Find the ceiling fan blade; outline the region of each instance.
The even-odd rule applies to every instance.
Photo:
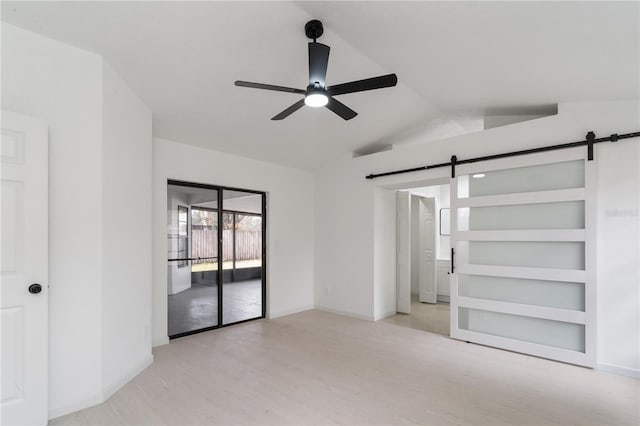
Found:
[[[315,42],[308,43],[309,59],[309,84],[313,85],[317,82],[323,89],[326,85],[325,81],[327,71],[330,48],[329,46]]]
[[[344,119],[345,120],[349,120],[357,116],[357,113],[342,103],[335,99],[329,96],[329,100],[325,108],[327,108]]]
[[[299,94],[306,94],[305,90],[298,89],[281,86],[273,85],[258,83],[243,81],[235,81],[234,85],[241,87],[253,88],[260,89],[276,91],[292,93]]]
[[[303,98],[286,109],[272,118],[271,120],[281,120],[285,118],[305,105],[304,98]]]
[[[332,96],[356,92],[365,91],[389,87],[395,86],[397,83],[397,77],[395,73],[381,76],[340,84],[333,86],[327,87],[328,94]]]

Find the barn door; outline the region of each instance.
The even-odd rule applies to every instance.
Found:
[[[476,163],[456,167],[456,177],[451,179],[451,242],[454,253],[451,280],[451,334],[453,338],[585,366],[595,366],[595,228],[594,209],[591,186],[594,182],[594,162],[585,160],[585,147]]]

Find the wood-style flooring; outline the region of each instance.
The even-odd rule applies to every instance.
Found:
[[[439,302],[435,304],[421,303],[418,299],[417,295],[412,295],[411,304],[411,309],[410,314],[397,314],[382,319],[382,321],[402,326],[408,327],[442,335],[449,336],[450,332],[450,307],[449,303]]]
[[[230,424],[313,425],[346,424],[350,425],[453,424],[515,425],[578,424],[601,425],[616,424],[639,425],[640,386],[638,380],[458,341],[439,335],[380,321],[370,322],[318,311],[308,311],[272,320],[260,320],[175,340],[154,350],[155,363],[102,404],[52,421],[53,425],[189,425]]]

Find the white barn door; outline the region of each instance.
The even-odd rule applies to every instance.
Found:
[[[48,413],[48,355],[48,287],[48,171],[47,126],[43,122],[17,114],[3,111],[1,117],[1,226],[0,271],[1,381],[0,404],[0,425],[47,425]]]
[[[457,166],[456,177],[451,180],[451,244],[455,251],[453,262],[454,272],[451,276],[451,337],[463,340],[585,366],[595,366],[596,335],[595,230],[593,191],[595,169],[594,161],[585,161],[586,148],[571,149],[521,156]]]

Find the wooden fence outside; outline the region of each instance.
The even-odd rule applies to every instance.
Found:
[[[262,252],[262,231],[236,231],[236,260],[240,261],[257,259],[261,258]],[[217,231],[212,229],[193,229],[191,236],[191,257],[217,257],[218,248],[217,243]],[[233,260],[233,230],[223,230],[223,262]],[[193,264],[214,262],[213,258],[206,260],[196,260],[192,261]]]

